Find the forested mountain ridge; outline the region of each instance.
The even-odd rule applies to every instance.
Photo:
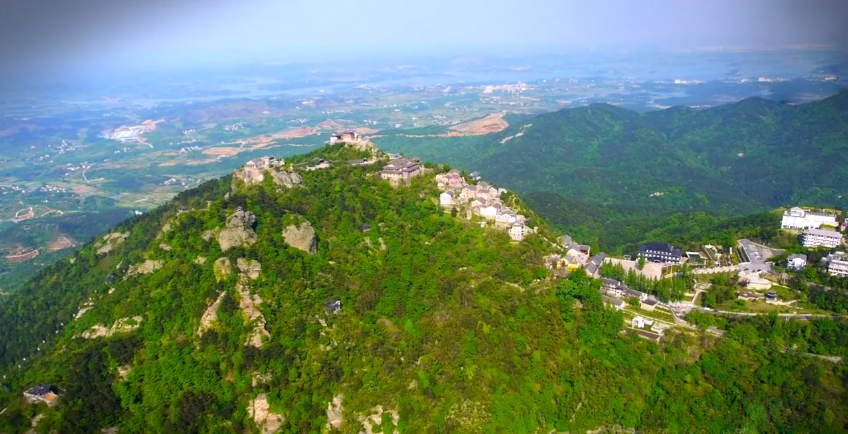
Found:
[[[703,211],[722,214],[744,214],[797,204],[843,207],[848,203],[848,191],[845,186],[848,179],[848,90],[829,98],[796,106],[755,98],[706,109],[679,107],[643,113],[638,113],[606,104],[596,104],[544,114],[511,126],[502,132],[483,136],[476,140],[460,140],[449,150],[430,142],[388,141],[380,146],[419,154],[438,161],[444,152],[449,163],[470,171],[477,170],[493,181],[511,187],[519,193],[550,192],[594,203],[648,207],[665,211]]]
[[[315,157],[338,162],[370,157],[370,153],[336,145],[287,161],[289,174],[248,186],[229,175],[178,195],[170,204],[128,221],[42,272],[0,307],[0,432],[25,432],[38,414],[38,431],[95,432],[114,426],[121,433],[166,432],[309,432],[490,433],[583,432],[601,427],[621,426],[647,432],[820,432],[845,430],[848,423],[845,367],[798,353],[834,354],[848,332],[843,323],[826,320],[803,323],[764,318],[731,324],[724,339],[670,331],[659,345],[623,332],[623,314],[603,307],[598,281],[579,271],[562,280],[548,280],[542,257],[558,249],[546,224],[516,198],[510,206],[528,216],[539,233],[512,243],[505,232],[454,216],[438,206],[433,166],[407,186],[393,187],[375,176],[385,162],[368,165],[335,164],[329,169],[306,171],[301,167]],[[59,404],[52,408],[24,403],[20,393],[42,382],[59,387]]]

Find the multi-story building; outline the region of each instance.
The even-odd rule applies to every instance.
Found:
[[[515,241],[522,241],[529,231],[527,227],[522,223],[515,222],[511,225],[509,229],[509,234],[511,239]]]
[[[801,229],[820,228],[822,224],[833,226],[837,226],[836,216],[828,213],[810,212],[797,207],[793,207],[789,211],[785,211],[782,218],[781,227],[784,229]]]
[[[683,255],[683,250],[664,242],[654,242],[640,246],[637,257],[644,257],[646,261],[658,263],[677,264],[681,263]]]
[[[848,255],[844,252],[838,252],[829,255],[825,260],[827,261],[827,269],[828,273],[832,276],[839,276],[848,277]]]
[[[440,194],[440,205],[443,207],[449,208],[453,206],[455,193],[453,190],[449,190]]]
[[[400,158],[391,161],[383,167],[380,173],[381,179],[392,181],[408,181],[422,172],[417,158],[407,159]]]
[[[840,246],[843,242],[843,235],[838,232],[819,229],[806,229],[801,236],[801,245],[808,248],[813,248],[822,246],[832,248]]]

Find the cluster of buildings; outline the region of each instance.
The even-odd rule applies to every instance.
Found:
[[[583,266],[587,266],[587,272],[591,275],[597,270],[590,271],[588,267],[591,263],[589,260],[591,249],[589,245],[584,245],[574,242],[569,234],[560,238],[561,245],[566,251],[565,255],[551,255],[545,259],[547,268],[552,269],[565,269],[572,271]],[[603,256],[598,266],[602,263]]]
[[[456,168],[445,173],[436,175],[435,180],[438,187],[442,192],[439,197],[439,204],[445,208],[451,208],[459,206],[466,207],[468,218],[477,215],[495,223],[496,227],[506,228],[511,240],[520,241],[534,230],[526,225],[526,217],[514,211],[501,202],[500,197],[505,190],[496,188],[485,181],[481,181],[477,185],[467,183],[461,173]],[[472,175],[472,179],[479,180],[481,176],[476,172]]]
[[[609,301],[617,310],[622,310],[624,306],[622,299],[629,299],[634,298],[639,301],[641,310],[653,311],[658,304],[657,300],[648,296],[646,293],[632,289],[620,281],[612,278],[602,278],[602,284],[600,289],[601,293],[606,295],[607,298],[614,297],[617,301]]]
[[[280,166],[284,164],[284,159],[278,159],[274,156],[264,156],[253,159],[247,162],[244,167],[247,177],[256,174],[261,175],[261,172],[267,168]]]
[[[46,184],[38,189],[40,192],[57,193],[67,193],[67,189],[65,187],[50,185],[51,184]]]
[[[60,145],[58,145],[54,147],[51,147],[59,154],[61,154],[73,152],[77,150],[77,148],[73,145],[68,143],[63,139]]]
[[[835,249],[845,245],[845,236],[837,230],[845,230],[848,225],[848,219],[841,225],[835,214],[820,212],[807,211],[798,207],[794,207],[784,212],[781,223],[781,228],[803,230],[799,238],[802,246],[806,248],[816,248],[823,247],[831,249]],[[837,251],[822,259],[830,276],[848,276],[848,259],[845,252]],[[799,272],[807,265],[807,256],[802,254],[792,254],[787,259],[787,268]]]

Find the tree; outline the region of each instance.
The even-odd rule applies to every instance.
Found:
[[[645,256],[640,256],[639,258],[638,265],[640,270],[643,270],[646,262]]]

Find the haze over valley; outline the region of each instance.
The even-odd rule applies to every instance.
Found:
[[[0,432],[432,433],[645,432],[843,432],[848,429],[848,255],[848,60],[843,5],[838,2],[707,2],[688,5],[662,0],[642,4],[498,0],[492,4],[369,0],[353,4],[251,1],[244,5],[189,0],[124,4],[87,0],[74,7],[52,0],[13,4],[0,19],[0,302]],[[119,26],[114,17],[138,17]]]

